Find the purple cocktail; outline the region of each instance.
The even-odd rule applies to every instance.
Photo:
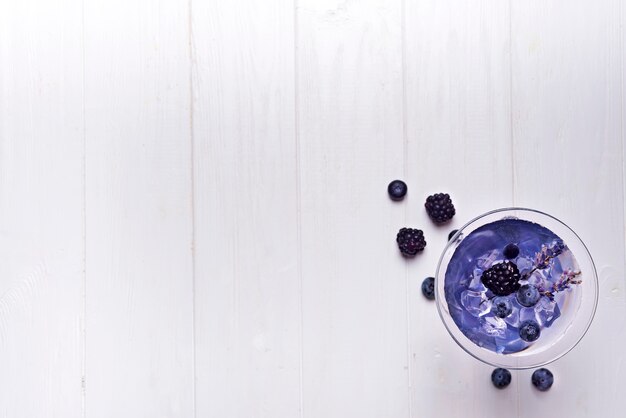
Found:
[[[437,295],[439,311],[450,333],[463,348],[475,357],[494,365],[516,368],[534,367],[552,361],[571,349],[583,336],[591,321],[597,301],[597,279],[592,260],[582,241],[564,224],[550,216],[533,210],[512,208],[494,211],[475,219],[462,228],[451,240],[443,254],[437,272]]]

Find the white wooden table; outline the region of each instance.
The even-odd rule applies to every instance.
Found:
[[[77,417],[347,418],[505,417],[622,417],[626,336],[624,162],[626,6],[622,0],[365,0],[159,0],[0,0],[0,416],[4,418]],[[547,394],[532,389],[529,371],[514,372],[512,386],[499,392],[489,383],[491,368],[467,356],[446,333],[433,304],[421,297],[421,279],[432,274],[449,231],[486,210],[515,205],[548,211],[572,226],[588,245],[598,268],[601,294],[596,318],[585,340],[567,356],[550,365],[557,382]],[[426,195],[441,191],[451,193],[458,211],[451,225],[434,227],[422,207]],[[399,257],[394,236],[402,225],[423,228],[429,245],[423,254],[410,262]],[[404,203],[392,203],[385,194],[388,181],[402,177],[411,189]]]

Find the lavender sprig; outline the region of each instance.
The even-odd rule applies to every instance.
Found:
[[[545,269],[549,267],[552,260],[560,255],[566,248],[565,244],[560,240],[555,240],[552,244],[548,246],[543,244],[540,252],[536,253],[535,258],[535,263],[533,268],[525,274],[522,280],[527,279],[537,270],[541,270]]]
[[[542,245],[541,251],[536,254],[535,261],[535,269],[544,269],[550,266],[550,261],[560,255],[566,248],[564,244],[561,240],[555,240],[550,246]]]
[[[539,289],[540,293],[546,296],[552,300],[554,300],[555,293],[569,289],[571,285],[575,285],[579,284],[583,281],[575,278],[582,273],[579,271],[575,271],[568,269],[563,272],[558,280],[552,286],[549,290],[544,289],[542,285]]]

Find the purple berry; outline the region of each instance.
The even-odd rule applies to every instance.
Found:
[[[427,197],[425,204],[426,210],[430,218],[437,224],[441,224],[450,220],[455,214],[455,208],[448,194],[438,193]]]
[[[503,296],[498,296],[500,297],[495,297],[492,301],[492,311],[497,317],[502,318],[506,317],[512,313],[512,303],[508,298]]]
[[[539,337],[541,332],[539,324],[533,320],[528,320],[521,323],[519,330],[519,334],[521,339],[527,342],[532,342],[536,341]]]
[[[434,278],[432,277],[427,277],[427,278],[423,280],[421,287],[422,292],[425,297],[430,300],[434,300],[435,299]]]
[[[520,276],[519,271],[516,264],[507,260],[506,262],[495,264],[483,272],[481,278],[482,283],[497,296],[506,296],[518,290],[520,286],[519,284]]]
[[[408,189],[406,183],[400,180],[395,180],[388,184],[388,193],[391,199],[395,201],[398,201],[403,199],[407,193]]]
[[[546,391],[550,389],[554,382],[554,377],[551,371],[545,368],[541,368],[534,371],[532,375],[531,380],[532,384],[540,391]]]
[[[509,259],[513,259],[517,257],[518,256],[520,251],[518,246],[512,243],[506,246],[503,250],[503,254],[505,258]]]
[[[541,295],[538,289],[534,286],[529,284],[525,284],[519,288],[516,294],[517,301],[523,306],[528,307],[534,306],[540,299]]]
[[[409,228],[401,228],[397,235],[396,241],[401,252],[405,257],[413,257],[419,252],[423,251],[426,245],[426,240],[425,242],[423,231],[421,230]]]
[[[493,370],[491,376],[491,380],[494,386],[499,389],[502,389],[508,386],[511,382],[512,378],[511,374],[508,369],[501,368],[497,368]]]

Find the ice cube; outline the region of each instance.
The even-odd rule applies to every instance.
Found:
[[[505,322],[513,327],[519,327],[520,321],[519,315],[520,313],[520,308],[514,304],[512,304],[512,312],[502,320],[506,321]]]
[[[520,310],[524,307],[518,303],[516,296],[512,294],[509,298],[512,308],[512,312],[506,317],[504,319],[505,322],[515,328],[519,327],[520,321]]]
[[[498,258],[498,255],[499,251],[497,250],[492,250],[490,253],[477,259],[477,266],[482,269],[485,270],[491,267],[496,259]]]
[[[519,271],[523,274],[526,272],[531,270],[533,266],[533,262],[528,258],[523,257],[519,257],[516,261],[516,265],[517,265]]]
[[[534,286],[539,289],[544,289],[548,287],[545,277],[543,276],[543,272],[539,271],[535,271],[528,279],[528,284],[530,284]]]
[[[477,268],[473,271],[471,283],[470,281],[468,288],[471,290],[476,291],[481,291],[485,289],[485,288],[481,281],[481,277],[484,270]]]
[[[498,317],[494,316],[486,316],[481,319],[481,328],[483,332],[490,336],[495,337],[505,338],[506,334],[507,326],[506,322],[502,319]]]
[[[535,320],[535,311],[533,307],[523,307],[519,312],[519,319],[520,323],[529,320]]]
[[[483,292],[479,292],[470,290],[464,290],[461,295],[461,303],[467,312],[476,317],[483,316],[491,310],[491,303],[486,297]]]
[[[460,299],[458,294],[451,292],[455,289],[450,289],[446,288],[445,291],[445,298],[451,310],[456,310],[460,312],[464,311],[460,304]]]
[[[536,319],[540,326],[545,327],[550,327],[555,320],[560,316],[560,310],[557,303],[549,298],[544,296],[537,303],[534,308]]]
[[[558,269],[559,273],[566,269],[578,270],[580,269],[576,260],[574,257],[572,252],[567,248],[555,259],[554,266]]]

